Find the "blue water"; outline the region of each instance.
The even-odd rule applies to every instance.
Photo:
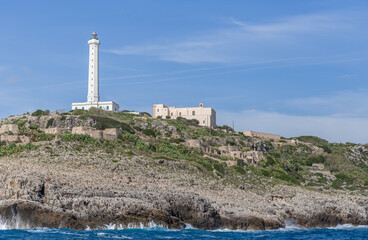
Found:
[[[210,231],[205,231],[193,229],[181,230],[169,230],[161,228],[145,229],[104,230],[82,231],[63,229],[58,229],[40,228],[25,230],[0,230],[0,239],[72,239],[178,239],[182,240],[189,239],[271,239],[275,240],[282,239],[308,239],[312,240],[316,239],[320,240],[327,239],[368,239],[368,227],[362,227],[342,226],[337,228],[325,229],[299,229],[295,228],[291,229],[286,229],[263,231],[228,231],[224,230]]]

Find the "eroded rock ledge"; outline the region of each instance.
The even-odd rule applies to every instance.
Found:
[[[22,153],[9,157],[0,158],[0,215],[2,221],[15,228],[51,227],[56,228],[62,227],[74,229],[98,228],[108,224],[125,227],[129,224],[147,224],[152,221],[167,228],[184,228],[186,223],[201,229],[216,229],[220,228],[237,229],[276,229],[285,226],[285,220],[293,219],[302,227],[326,227],[349,223],[356,225],[368,225],[367,208],[368,198],[363,195],[350,195],[344,192],[322,193],[296,187],[277,185],[272,187],[261,181],[241,186],[205,174],[196,168],[182,163],[139,156],[127,157],[118,162],[110,160],[114,157],[103,153],[68,152],[66,146],[60,146],[51,154],[38,150]]]

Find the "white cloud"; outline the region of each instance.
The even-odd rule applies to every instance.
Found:
[[[283,102],[282,104],[289,109],[301,111],[306,112],[312,114],[317,114],[330,115],[344,117],[368,117],[368,90],[362,89],[361,90],[351,91],[349,90],[337,92],[326,96],[310,97],[307,98],[291,99]]]
[[[107,52],[122,55],[133,55],[152,56],[161,60],[185,63],[216,62],[235,62],[239,61],[248,62],[261,61],[299,56],[298,52],[303,51],[307,45],[313,45],[313,41],[308,41],[311,39],[319,39],[325,37],[330,41],[332,36],[338,36],[339,39],[346,35],[352,36],[349,32],[357,30],[358,26],[362,21],[361,14],[356,14],[348,12],[341,13],[336,13],[316,14],[297,16],[275,20],[271,22],[263,23],[247,23],[232,19],[230,27],[213,31],[179,40],[167,40],[164,42],[137,45],[105,50]],[[320,47],[315,45],[316,54],[320,55]],[[361,30],[356,32],[361,34]],[[290,53],[290,48],[294,49]]]
[[[218,111],[217,114],[218,124],[224,124],[231,125],[233,120],[235,123],[235,129],[238,131],[251,130],[279,134],[282,136],[289,137],[305,135],[311,135],[321,137],[332,142],[345,142],[368,143],[368,118],[353,118],[345,117],[323,116],[300,116],[283,114],[275,112],[270,112],[251,110],[247,110],[238,113],[222,111]]]

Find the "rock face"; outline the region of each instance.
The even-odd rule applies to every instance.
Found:
[[[278,185],[273,187],[267,185],[267,180],[252,179],[252,183],[240,185],[207,174],[194,165],[179,161],[171,161],[141,156],[131,156],[104,152],[100,150],[86,147],[81,151],[73,151],[71,144],[60,142],[58,146],[44,146],[37,150],[0,158],[0,219],[12,227],[24,228],[37,227],[64,227],[76,229],[98,228],[108,224],[125,227],[133,225],[146,224],[151,221],[169,228],[183,228],[187,222],[196,228],[207,229],[225,228],[234,229],[273,229],[283,227],[286,220],[293,219],[303,227],[324,227],[347,223],[359,225],[368,224],[367,210],[368,198],[364,196],[350,195],[343,193],[331,193],[327,194],[294,187]]]
[[[9,133],[10,132],[14,134],[18,133],[18,126],[14,124],[5,124],[1,126],[0,129],[0,135],[5,133]]]

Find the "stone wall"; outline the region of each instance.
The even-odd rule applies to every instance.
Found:
[[[114,128],[110,128],[103,130],[97,130],[97,129],[80,126],[81,127],[73,127],[72,132],[74,134],[84,134],[89,135],[93,138],[98,139],[104,138],[108,140],[116,140],[118,136],[122,133],[120,129]]]
[[[69,130],[65,129],[67,128],[54,127],[55,128],[51,128],[43,129],[44,132],[50,134],[60,134]]]
[[[280,135],[266,133],[250,131],[243,131],[245,132],[241,132],[246,136],[258,138],[265,139],[271,139],[277,141],[281,139]]]

